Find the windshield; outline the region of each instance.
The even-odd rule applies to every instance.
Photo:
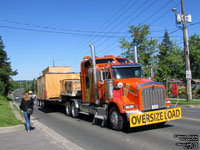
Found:
[[[129,62],[129,60],[128,59],[120,58],[116,58],[117,61],[121,63]]]
[[[125,68],[113,68],[113,76],[115,79],[119,79],[132,78],[141,78],[142,76],[142,71],[140,67],[129,67]]]

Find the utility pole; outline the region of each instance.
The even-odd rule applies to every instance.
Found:
[[[181,10],[182,14],[177,13],[176,8],[173,8],[172,11],[176,12],[176,25],[182,29],[183,31],[184,48],[185,59],[186,75],[186,83],[187,97],[187,101],[192,100],[192,93],[191,82],[192,76],[190,68],[189,50],[189,48],[188,33],[186,21],[189,23],[191,23],[192,19],[191,21],[191,16],[189,13],[186,17],[185,13],[184,4],[184,0],[181,0]],[[182,22],[182,27],[178,26],[178,24],[181,24]]]
[[[187,100],[192,100],[191,82],[191,73],[190,66],[189,51],[188,33],[187,29],[186,20],[185,13],[184,4],[184,0],[181,0],[181,7],[183,8],[181,8],[183,16],[183,23],[182,21],[183,26],[183,30],[184,46],[185,59],[186,63],[185,61],[186,67],[186,82],[187,96]]]

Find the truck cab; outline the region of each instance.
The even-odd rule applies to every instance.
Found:
[[[92,56],[85,56],[81,63],[80,82],[82,95],[80,99],[70,98],[70,101],[66,103],[66,111],[67,115],[72,115],[72,117],[77,117],[79,113],[93,115],[93,123],[95,124],[98,119],[102,120],[102,126],[105,126],[108,122],[112,129],[117,130],[122,130],[128,122],[130,127],[134,127],[160,123],[163,124],[168,121],[172,120],[181,119],[181,108],[171,108],[171,105],[169,101],[167,101],[165,87],[162,83],[150,80],[143,77],[142,69],[142,65],[138,63],[134,63],[126,58],[118,56],[118,57],[111,55],[107,55],[103,57],[96,57],[94,54],[94,46],[90,44]]]

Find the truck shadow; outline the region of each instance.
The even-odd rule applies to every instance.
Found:
[[[164,128],[168,128],[173,127],[173,125],[165,124],[163,125],[159,124],[155,124],[153,125],[143,126],[131,128],[129,127],[123,130],[124,133],[129,134],[134,133],[147,131],[152,130],[156,130]]]
[[[151,130],[155,130],[165,128],[169,128],[174,126],[169,124],[165,123],[167,124],[161,125],[163,124],[157,124],[145,126],[136,127],[132,128],[129,127],[129,124],[127,124],[125,128],[122,132],[126,133],[124,134],[129,134],[134,133],[147,131]],[[37,107],[38,110],[45,113],[60,113],[66,115],[65,111],[65,107],[61,105],[51,105],[45,108],[41,107]],[[80,121],[92,123],[91,124],[92,127],[93,118],[94,117],[82,114],[79,114],[79,117],[75,119],[80,122]],[[99,120],[98,120],[95,125],[96,125],[101,127],[101,122],[103,121]],[[108,124],[106,127],[102,127],[104,128],[110,129],[112,130],[109,126]],[[66,116],[69,117],[71,116]]]
[[[64,106],[56,105],[50,105],[47,107],[43,107],[45,108],[37,106],[37,109],[42,112],[47,113],[53,113],[57,112],[60,113],[64,113],[65,115],[65,110]]]
[[[44,108],[42,107],[37,107],[38,110],[45,113],[60,113],[66,115],[65,108],[64,106],[60,105],[49,105],[49,106]],[[79,114],[78,121],[84,121],[91,122],[93,121],[93,117],[91,116],[86,115],[82,114]],[[66,116],[69,117],[71,116]]]

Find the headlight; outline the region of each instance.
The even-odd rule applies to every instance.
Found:
[[[125,105],[125,109],[130,109],[134,108],[134,105]]]
[[[171,104],[171,101],[169,100],[167,100],[167,104]]]
[[[122,88],[123,87],[123,83],[121,82],[120,81],[117,85],[118,88]]]

